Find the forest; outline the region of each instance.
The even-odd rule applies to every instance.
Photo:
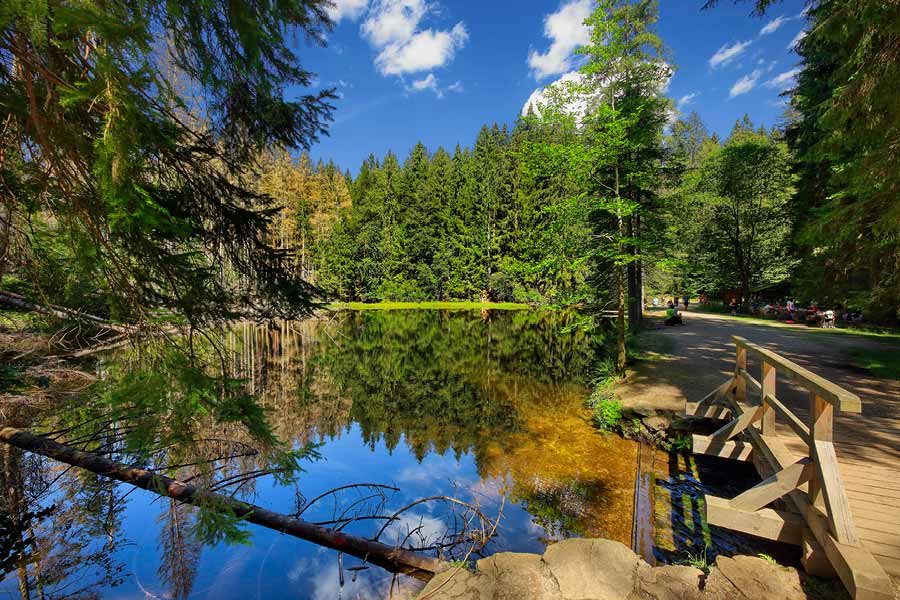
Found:
[[[218,575],[243,543],[259,574],[245,575],[230,597],[261,594],[264,569],[276,591],[299,564],[321,570],[322,555],[304,546],[301,563],[285,565],[276,532],[333,550],[340,590],[361,580],[385,588],[377,570],[424,581],[503,547],[536,551],[569,534],[630,538],[617,511],[633,510],[637,446],[597,426],[598,401],[627,427],[613,390],[635,366],[666,355],[680,370],[675,383],[646,379],[653,390],[678,390],[684,374],[718,367],[701,352],[681,357],[674,349],[700,335],[663,326],[652,297],[733,301],[732,315],[721,314],[720,328],[743,326],[757,302],[787,300],[864,315],[862,335],[896,337],[900,306],[900,3],[877,0],[809,0],[800,16],[806,34],[796,40],[796,83],[782,93],[783,112],[775,124],[736,114],[728,134],[717,133],[667,91],[678,63],[659,34],[659,0],[594,0],[582,23],[586,37],[567,59],[577,68],[516,115],[498,115],[452,149],[416,143],[349,165],[317,157],[317,144],[336,129],[342,92],[318,80],[300,43],[327,48],[341,20],[331,0],[80,2],[21,0],[0,5],[0,593],[15,588],[23,598],[106,596],[125,581],[125,552],[135,573],[146,566],[133,545],[133,536],[156,532],[157,546],[159,595],[189,598],[198,577]],[[856,331],[842,331],[852,342],[834,345],[841,354],[813,367],[852,368],[888,399],[897,395],[870,367],[900,372],[896,351],[857,342]],[[370,10],[396,7],[407,18],[426,3],[380,0]],[[669,439],[658,448],[675,462],[692,438]],[[744,7],[756,17],[771,16],[779,0],[755,0]],[[419,31],[461,45],[470,34],[456,26],[449,32]],[[709,0],[693,9],[714,13],[733,3]],[[400,45],[391,40],[379,47],[378,67]],[[670,337],[649,349],[640,343],[655,331]],[[890,414],[872,430],[885,431],[900,421]],[[367,21],[358,26],[374,47],[378,42]],[[467,303],[431,311],[428,301]],[[403,303],[398,314],[376,312],[392,302]],[[886,416],[894,404],[886,401],[873,418]],[[250,524],[267,544],[251,542]]]

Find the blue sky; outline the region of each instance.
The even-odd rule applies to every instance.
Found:
[[[381,156],[391,149],[403,159],[418,140],[433,150],[442,145],[451,151],[456,144],[471,145],[483,123],[512,123],[533,92],[577,67],[570,52],[586,34],[581,21],[593,3],[589,0],[554,2],[517,0],[338,0],[332,14],[337,23],[324,49],[299,43],[297,50],[304,67],[319,74],[319,86],[336,86],[341,95],[330,131],[312,150],[313,159],[330,159],[355,173],[370,152]],[[737,4],[723,0],[717,9],[701,11],[703,0],[661,0],[658,30],[677,69],[667,92],[686,114],[696,109],[710,130],[726,136],[735,121],[747,112],[755,123],[775,124],[783,111],[782,90],[790,86],[799,60],[790,47],[804,28],[803,0],[785,0],[764,17],[750,17],[750,3]]]

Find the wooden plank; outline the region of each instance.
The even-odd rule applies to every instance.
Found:
[[[751,512],[733,508],[728,500],[713,496],[706,496],[707,523],[718,526],[749,534],[766,539],[800,545],[804,524],[802,518],[798,514],[766,509]]]
[[[882,566],[867,549],[843,544],[836,540],[830,532],[827,520],[810,502],[808,495],[800,491],[794,491],[788,495],[825,551],[832,565],[851,596],[858,600],[893,600],[893,591],[890,579]],[[754,442],[754,449],[773,469],[780,470],[790,466],[789,458],[791,455],[777,436],[764,436],[754,428],[748,428],[748,433]]]
[[[719,403],[723,396],[727,395],[735,385],[735,378],[730,378],[708,394],[703,399],[696,403],[690,402],[686,402],[685,413],[690,416],[708,418],[725,419],[730,411],[722,407]]]
[[[746,379],[741,374],[742,371],[746,372],[747,360],[747,349],[738,345],[736,349],[735,374],[735,380],[736,384],[735,393],[735,400],[740,404],[746,402]]]
[[[810,439],[809,428],[791,411],[779,400],[773,395],[766,395],[764,398],[767,405],[771,407],[777,414],[785,420],[785,422],[796,435],[801,438],[801,441],[808,447]],[[770,434],[764,430],[765,436]]]
[[[769,362],[803,386],[817,394],[830,403],[838,407],[839,411],[861,413],[861,402],[858,396],[797,364],[771,351],[756,345],[739,336],[732,336],[732,340],[741,351],[749,352]],[[746,369],[746,362],[738,367]]]
[[[714,432],[709,437],[715,440],[724,441],[729,440],[748,428],[752,424],[761,418],[763,414],[763,407],[759,406],[754,408],[750,407],[745,411],[737,414],[737,417]]]
[[[692,448],[694,453],[736,460],[745,461],[749,459],[752,452],[752,443],[731,440],[727,441],[715,440],[710,437],[694,434],[692,437]]]
[[[776,414],[768,400],[775,397],[776,389],[776,371],[775,367],[765,360],[762,365],[762,377],[760,394],[761,396],[761,403],[764,409],[764,414],[760,424],[761,431],[765,435],[770,435],[775,433],[776,423]]]
[[[827,516],[832,534],[842,543],[852,545],[859,545],[859,540],[853,524],[848,500],[843,490],[843,485],[833,444],[833,420],[834,406],[815,393],[811,398],[811,414],[812,412],[810,454],[816,469],[817,492],[822,494],[827,511]],[[813,505],[817,500],[817,495],[811,494]]]
[[[807,482],[814,472],[814,467],[809,458],[805,458],[777,472],[773,475],[730,501],[730,506],[736,509],[750,512],[758,510],[796,489],[800,485]]]

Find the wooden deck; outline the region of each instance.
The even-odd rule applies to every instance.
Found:
[[[735,337],[737,348],[735,377],[700,403],[689,403],[688,413],[733,419],[710,437],[695,436],[695,452],[743,460],[753,460],[763,476],[774,476],[732,500],[708,498],[710,523],[804,545],[804,559],[814,554],[818,538],[818,565],[807,568],[833,568],[856,598],[884,598],[893,597],[885,573],[900,578],[900,397],[872,397],[878,390],[860,389],[846,372],[835,378],[847,390],[766,349]],[[775,511],[764,507],[783,496],[790,511]],[[784,500],[770,506],[783,508]]]

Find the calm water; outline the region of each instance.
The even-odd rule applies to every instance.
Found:
[[[585,333],[566,330],[576,320],[575,314],[522,311],[513,312],[374,311],[337,313],[306,322],[238,326],[227,338],[237,368],[250,384],[281,439],[297,444],[320,442],[321,460],[307,464],[299,485],[306,500],[337,486],[361,482],[390,484],[400,489],[390,497],[390,506],[402,506],[420,497],[443,494],[478,503],[486,514],[495,516],[505,498],[498,534],[483,554],[506,550],[540,552],[552,541],[571,536],[603,536],[630,544],[636,449],[632,443],[596,433],[582,405],[595,351]],[[20,458],[23,482],[59,479],[55,513],[35,516],[32,534],[46,553],[39,565],[47,596],[62,597],[69,593],[113,598],[380,598],[389,596],[392,577],[380,569],[351,570],[361,561],[344,557],[342,587],[337,553],[251,525],[250,545],[199,545],[187,534],[195,513],[147,493],[123,487],[102,494],[94,478]],[[252,501],[275,510],[291,513],[298,502],[295,490],[265,479],[257,482]],[[448,515],[429,505],[409,515],[407,525],[431,536],[448,527]],[[0,597],[21,597],[20,579],[14,569],[0,585]],[[420,584],[403,579],[400,596],[414,592]],[[314,518],[327,519],[334,507],[322,504]],[[39,598],[39,590],[29,589],[29,597]]]

